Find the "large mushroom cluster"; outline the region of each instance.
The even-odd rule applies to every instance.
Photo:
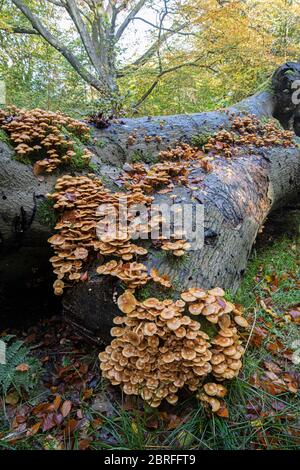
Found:
[[[105,351],[99,354],[103,376],[109,379],[113,385],[121,385],[125,394],[132,395],[139,395],[153,407],[158,407],[164,398],[171,404],[175,404],[178,400],[177,392],[186,385],[192,391],[196,391],[203,377],[213,370],[210,362],[211,356],[209,338],[207,334],[201,330],[198,322],[183,314],[185,302],[168,300],[160,301],[154,297],[139,303],[130,290],[126,290],[118,299],[119,308],[126,316],[114,318],[115,327],[110,331],[114,338]]]
[[[255,115],[247,115],[245,116],[238,116],[233,119],[231,125],[232,131],[221,130],[214,136],[208,139],[208,141],[204,148],[207,153],[214,155],[221,155],[229,158],[238,155],[240,147],[244,146],[248,146],[250,150],[253,148],[275,146],[289,147],[294,145],[293,139],[294,133],[287,130],[281,130],[277,125],[275,121],[270,121],[266,123],[262,123]]]
[[[60,164],[69,164],[76,154],[75,149],[75,141],[71,139],[73,135],[83,141],[87,141],[90,137],[90,129],[86,124],[65,115],[59,112],[55,113],[39,109],[29,110],[31,111],[11,107],[5,110],[0,110],[0,127],[8,134],[18,156],[22,160],[27,158],[35,162],[34,167],[35,175],[43,172],[52,173]],[[91,152],[87,149],[83,149],[81,158],[87,165],[91,157]]]
[[[118,298],[118,306],[125,316],[119,316],[114,319],[115,326],[110,332],[114,338],[109,346],[99,354],[100,366],[104,377],[108,378],[113,385],[121,385],[125,394],[141,396],[151,407],[158,407],[164,398],[171,404],[177,403],[179,390],[186,386],[192,391],[198,391],[209,374],[213,375],[218,382],[236,377],[242,365],[241,359],[244,352],[237,329],[238,325],[246,327],[247,323],[236,306],[224,300],[224,292],[219,287],[208,291],[198,288],[192,288],[182,293],[180,301],[168,299],[161,301],[155,298],[149,298],[142,302],[138,301],[130,288]],[[212,304],[221,298],[223,303],[219,311],[217,335],[211,339],[201,328],[201,324],[186,314],[187,304],[189,312],[195,300],[205,306]],[[219,383],[207,383],[197,398],[210,405],[213,411],[217,411],[222,403],[216,397],[224,397],[227,389]],[[230,315],[232,311],[240,319],[234,323]]]
[[[55,228],[60,232],[50,237],[48,241],[52,245],[55,255],[49,259],[53,266],[57,279],[54,284],[54,290],[56,295],[61,295],[65,286],[65,282],[71,284],[75,281],[78,281],[84,273],[83,271],[84,263],[87,259],[90,251],[94,249],[94,244],[99,241],[96,236],[96,226],[95,213],[100,201],[105,200],[106,192],[100,180],[87,176],[80,176],[74,177],[66,175],[57,180],[54,193],[48,194],[48,198],[54,201],[54,208],[62,214]]]
[[[141,229],[140,223],[134,224],[134,215],[122,223],[119,219],[120,206],[125,203],[128,208],[136,204],[147,204],[153,200],[138,190],[126,193],[113,193],[104,187],[101,181],[93,175],[81,176],[73,176],[65,175],[57,180],[54,193],[48,194],[48,198],[54,201],[54,208],[60,212],[61,216],[55,227],[59,232],[48,239],[55,252],[55,256],[50,259],[52,263],[57,279],[54,284],[55,294],[61,295],[66,284],[71,286],[74,281],[79,281],[84,274],[83,268],[90,252],[97,252],[104,256],[121,258],[121,262],[111,261],[97,270],[101,274],[110,274],[118,277],[130,287],[143,285],[148,280],[148,276],[145,272],[145,268],[141,263],[128,263],[135,256],[142,256],[147,254],[147,250],[131,241],[136,231]],[[160,220],[153,220],[143,225],[142,230],[150,231],[154,224],[158,224]],[[116,218],[116,231],[111,231],[110,220],[110,210]]]

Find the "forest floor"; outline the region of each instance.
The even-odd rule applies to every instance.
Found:
[[[122,395],[118,387],[113,387],[101,379],[98,361],[99,348],[88,343],[58,316],[42,320],[25,331],[7,331],[1,336],[14,335],[8,351],[11,361],[5,372],[10,381],[3,385],[4,378],[0,376],[0,384],[5,388],[0,403],[0,449],[165,449],[295,449],[300,447],[300,302],[299,259],[297,253],[299,238],[299,212],[293,211],[287,216],[280,212],[268,222],[264,231],[260,234],[252,254],[241,288],[232,299],[245,307],[246,315],[252,326],[250,334],[244,339],[247,346],[243,369],[239,377],[228,383],[229,394],[226,398],[227,408],[223,409],[220,416],[211,415],[191,394],[183,391],[178,406],[165,405],[153,410],[139,399]]]

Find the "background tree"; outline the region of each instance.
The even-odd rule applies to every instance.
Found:
[[[117,1],[113,0],[107,2],[98,0],[45,0],[41,2],[20,0],[11,0],[6,3],[12,4],[26,19],[30,27],[17,24],[2,24],[2,29],[11,32],[41,36],[44,40],[60,53],[75,70],[85,82],[105,96],[114,97],[118,92],[117,78],[125,76],[134,69],[147,63],[170,37],[176,35],[187,35],[190,33],[183,31],[188,27],[188,23],[179,21],[176,3],[167,0],[149,3],[156,13],[158,23],[152,23],[139,16],[148,0]],[[140,56],[130,63],[119,65],[117,57],[121,39],[134,20],[146,22],[156,33],[153,41]],[[70,45],[76,31],[86,56],[86,63],[82,60]],[[55,17],[58,13],[61,21],[53,22],[53,17],[44,13],[50,9],[54,11]],[[69,23],[71,37],[68,41],[64,34],[65,26]],[[167,70],[160,69],[159,73],[167,73]],[[166,20],[170,26],[165,27]]]
[[[124,3],[113,2],[105,4],[97,0],[56,1],[48,0],[0,0],[0,75],[6,80],[8,101],[23,106],[37,106],[63,110],[77,115],[79,110],[84,113],[96,99],[98,108],[124,107],[127,114],[154,114],[188,113],[229,105],[266,84],[274,69],[286,60],[298,60],[300,32],[298,28],[300,13],[299,1],[277,0],[271,3],[266,0],[221,1],[213,0],[149,0],[138,3],[133,1]],[[58,50],[35,29],[22,10],[39,19],[42,25],[63,49]],[[88,53],[87,41],[94,46],[99,41],[97,52],[99,73],[95,67]],[[74,13],[78,9],[88,36],[82,35],[82,27],[76,26]],[[114,34],[108,37],[109,25]],[[92,33],[97,26],[98,33]],[[98,84],[95,89],[94,78]]]

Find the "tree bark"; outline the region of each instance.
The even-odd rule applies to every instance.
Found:
[[[192,190],[184,186],[175,187],[176,202],[188,202],[205,205],[205,246],[184,256],[184,261],[168,255],[159,256],[156,248],[151,248],[145,263],[149,269],[155,267],[162,273],[168,274],[173,282],[173,290],[181,291],[190,286],[208,288],[219,286],[234,292],[238,287],[246,267],[247,261],[258,232],[270,212],[289,203],[298,195],[300,176],[300,149],[296,146],[291,148],[273,147],[263,147],[250,154],[244,152],[242,156],[228,160],[221,157],[215,158],[213,171],[207,174],[201,169],[194,169],[189,176],[190,180],[201,179],[200,189]],[[96,173],[113,187],[124,163],[132,161],[133,155],[145,161],[153,160],[162,149],[173,146],[179,141],[190,142],[193,136],[205,133],[213,133],[222,128],[230,128],[230,113],[250,112],[261,118],[269,118],[273,116],[276,103],[272,95],[265,92],[253,96],[227,110],[189,115],[168,116],[151,118],[127,119],[111,125],[107,130],[93,130],[98,143],[92,148],[95,153],[94,162],[97,167]],[[43,247],[52,230],[38,217],[40,204],[45,200],[45,195],[52,191],[56,176],[47,176],[42,180],[34,176],[31,168],[12,159],[13,152],[1,143],[0,152],[0,186],[2,193],[0,216],[0,230],[3,250],[16,250],[22,247]],[[119,311],[113,300],[114,293],[121,291],[115,279],[96,275],[96,260],[89,268],[89,280],[78,284],[66,292],[63,299],[64,314],[72,322],[80,326],[84,332],[97,341],[107,344],[113,316]],[[169,195],[155,194],[155,200],[171,203]],[[134,134],[136,139],[133,145],[128,145],[128,136]],[[145,142],[145,135],[154,137],[150,143]],[[3,283],[3,270],[0,262],[0,275]],[[156,143],[155,136],[161,136],[161,143]]]

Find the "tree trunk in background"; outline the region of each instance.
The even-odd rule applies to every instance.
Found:
[[[270,212],[275,209],[286,205],[296,197],[300,183],[300,152],[298,148],[258,148],[255,154],[244,154],[240,157],[229,160],[219,157],[215,159],[213,172],[206,174],[200,169],[192,170],[189,179],[202,178],[202,183],[196,191],[183,186],[175,187],[173,193],[177,195],[176,202],[204,204],[205,214],[205,242],[204,247],[185,256],[183,260],[168,256],[158,256],[158,251],[152,248],[144,262],[149,268],[156,267],[160,272],[169,274],[175,290],[182,290],[190,286],[197,286],[207,288],[218,286],[235,291],[239,285],[252,247],[258,232]],[[148,161],[157,156],[160,150],[174,146],[177,141],[190,142],[193,136],[205,133],[213,133],[222,127],[230,128],[229,113],[248,112],[267,118],[272,117],[276,103],[271,95],[265,92],[253,96],[226,111],[217,111],[197,114],[133,119],[126,119],[121,123],[112,125],[107,129],[93,131],[99,143],[93,147],[97,169],[96,173],[113,186],[125,163],[138,155],[141,160]],[[0,186],[2,193],[0,216],[0,230],[3,250],[11,250],[14,254],[25,247],[37,250],[46,246],[46,240],[51,231],[40,218],[40,208],[47,193],[52,191],[55,180],[54,176],[46,176],[42,182],[32,174],[32,169],[12,159],[12,153],[3,144],[0,159]],[[70,321],[81,326],[92,338],[104,343],[109,342],[109,331],[112,325],[112,318],[119,310],[113,302],[113,292],[121,292],[115,279],[96,275],[96,261],[89,269],[89,281],[79,284],[67,291],[63,299],[64,313]],[[155,201],[171,203],[169,195],[156,194]],[[160,136],[162,141],[158,144],[155,140],[145,143],[145,135]],[[137,137],[133,145],[128,145],[128,137],[131,133]],[[5,282],[3,264],[0,263],[1,281]],[[32,267],[23,265],[23,278]]]

